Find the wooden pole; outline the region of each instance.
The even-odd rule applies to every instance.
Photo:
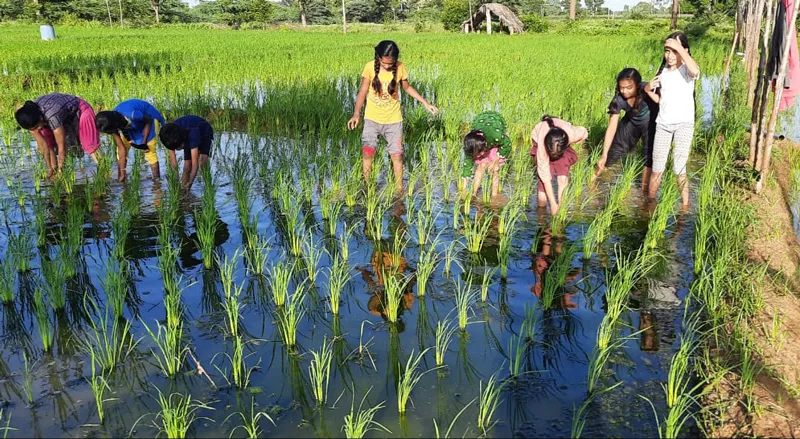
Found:
[[[751,120],[749,161],[755,168],[758,160],[758,152],[762,149],[763,139],[763,135],[762,131],[766,121],[767,98],[769,93],[768,87],[769,81],[767,77],[770,72],[766,72],[766,67],[769,56],[770,43],[774,28],[773,20],[775,16],[775,11],[778,5],[781,0],[776,0],[773,6],[769,4],[762,40],[762,47],[759,62],[757,80],[755,90]]]
[[[673,5],[670,26],[670,30],[673,30],[677,28],[677,23],[679,12],[679,0],[673,0]]]
[[[491,13],[489,9],[490,8],[485,8],[485,12],[487,27],[487,34],[490,35],[492,34],[492,24]]]
[[[342,11],[343,29],[343,33],[347,33],[347,26],[346,11],[345,0],[342,0]]]
[[[778,114],[783,91],[783,86],[786,74],[791,43],[791,36],[795,33],[796,22],[800,5],[800,0],[794,0],[794,5],[790,20],[784,35],[786,44],[784,46],[777,78],[775,83],[773,105],[766,137],[764,152],[760,160],[762,164],[760,168],[761,172],[761,176],[757,190],[759,193],[763,188],[763,181],[769,174],[770,169],[771,153],[774,141],[774,137]]]
[[[765,0],[754,0],[756,4],[754,8],[750,11],[750,16],[748,22],[748,26],[745,50],[745,66],[748,73],[748,95],[747,99],[748,105],[754,104],[754,97],[756,82],[757,67],[758,67],[756,55],[758,51],[758,38],[760,34],[761,26],[761,22],[764,12]]]

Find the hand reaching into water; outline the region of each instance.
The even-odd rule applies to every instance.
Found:
[[[437,115],[439,111],[437,107],[429,103],[425,105],[426,110],[432,114],[433,115]]]
[[[347,126],[349,130],[353,130],[354,129],[358,126],[360,118],[358,115],[354,115],[347,123]]]

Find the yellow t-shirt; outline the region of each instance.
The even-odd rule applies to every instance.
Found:
[[[370,82],[364,118],[380,124],[389,124],[403,122],[399,98],[400,82],[408,79],[408,73],[404,64],[398,61],[397,64],[396,87],[395,92],[392,96],[388,92],[389,85],[393,77],[392,72],[379,72],[379,79],[382,85],[380,97],[376,92],[371,83],[375,76],[374,61],[370,61],[365,66],[362,72],[362,77],[366,79]]]

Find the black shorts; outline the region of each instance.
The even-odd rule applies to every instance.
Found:
[[[609,166],[628,154],[634,152],[638,143],[641,139],[643,146],[642,154],[646,167],[652,167],[653,162],[652,153],[652,148],[655,132],[648,124],[644,124],[638,125],[633,123],[631,119],[623,117],[619,123],[613,140],[609,150],[605,166]]]
[[[211,147],[213,140],[213,136],[203,140],[197,148],[199,154],[206,154],[210,159],[211,155]],[[184,148],[184,160],[191,160],[191,148]]]

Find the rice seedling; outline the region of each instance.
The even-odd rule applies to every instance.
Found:
[[[452,337],[456,330],[456,328],[450,320],[446,319],[442,321],[438,321],[435,334],[435,359],[437,367],[442,367],[444,364],[444,358],[449,348],[449,346],[452,340]]]
[[[571,269],[572,260],[577,252],[577,248],[573,245],[569,243],[561,252],[557,254],[556,259],[551,267],[546,270],[543,277],[542,300],[542,304],[545,309],[549,309],[553,307],[553,302],[559,290],[563,288],[566,283],[567,277]]]
[[[451,273],[451,270],[453,262],[460,266],[457,257],[458,257],[457,252],[456,246],[458,243],[457,241],[453,241],[447,248],[444,253],[444,268],[443,273],[445,277],[449,277]]]
[[[8,417],[6,420],[6,424],[4,427],[0,428],[3,432],[3,439],[7,438],[8,433],[13,431],[17,431],[17,429],[15,428],[10,427],[11,420],[11,416],[10,413]],[[4,416],[4,409],[0,409],[0,420],[2,420]]]
[[[241,315],[241,302],[240,300],[243,289],[243,285],[233,285],[232,278],[227,280],[223,276],[223,290],[224,294],[223,307],[226,313],[227,329],[230,335],[236,337],[239,333],[239,322]]]
[[[248,367],[246,361],[254,353],[245,354],[245,347],[246,343],[241,335],[234,335],[232,339],[232,354],[224,354],[228,359],[231,365],[230,380],[227,379],[228,374],[217,367],[217,369],[228,382],[229,385],[233,385],[240,389],[246,389],[249,385],[252,373],[257,366]]]
[[[119,319],[123,317],[125,301],[128,293],[128,281],[127,262],[123,260],[112,259],[106,262],[106,275],[103,281],[103,286],[106,297],[106,302],[111,309],[115,318]]]
[[[660,198],[658,203],[655,208],[649,223],[644,245],[645,249],[655,249],[665,230],[668,222],[675,215],[675,205],[680,193],[678,186],[676,177],[672,174],[668,174],[664,176],[660,192]]]
[[[492,278],[497,271],[497,268],[486,268],[483,273],[481,284],[481,292],[480,294],[481,298],[481,302],[486,302],[488,298],[488,294],[489,288],[491,284]]]
[[[409,241],[405,233],[401,231],[396,231],[393,236],[390,254],[390,260],[391,268],[395,270],[399,268],[404,260],[403,255],[409,243]]]
[[[125,259],[127,238],[130,230],[132,218],[130,213],[125,208],[118,208],[111,217],[111,228],[114,241],[110,256],[119,261]]]
[[[482,379],[479,383],[479,392],[477,426],[482,431],[484,436],[488,436],[488,432],[497,422],[497,420],[493,420],[496,410],[502,402],[500,397],[505,383],[497,381],[497,372],[488,379],[485,389],[483,386]]]
[[[515,379],[523,375],[525,372],[524,368],[526,367],[525,357],[529,349],[529,346],[526,335],[528,322],[524,320],[520,328],[519,335],[513,336],[510,337],[508,342],[509,364],[509,379]]]
[[[138,342],[134,340],[131,331],[131,323],[127,321],[122,321],[118,317],[110,315],[108,306],[101,314],[97,303],[92,298],[88,297],[83,301],[87,314],[100,316],[96,319],[89,319],[90,330],[86,332],[80,343],[82,350],[91,356],[93,364],[96,363],[102,371],[110,373],[129,356],[133,353]]]
[[[498,235],[512,234],[515,229],[516,225],[520,218],[522,213],[522,205],[518,202],[512,199],[502,210],[498,219]]]
[[[350,268],[347,262],[344,258],[337,257],[333,259],[333,264],[328,270],[328,284],[329,292],[328,299],[330,310],[333,315],[339,315],[339,309],[341,301],[341,296],[345,286],[354,277],[350,273]]]
[[[189,349],[182,345],[183,326],[181,322],[175,328],[165,327],[156,321],[157,332],[153,332],[144,322],[142,324],[158,350],[151,349],[152,355],[156,358],[158,366],[167,377],[174,377],[180,372]]]
[[[492,219],[490,215],[480,216],[476,215],[475,219],[471,219],[465,216],[464,223],[464,235],[466,242],[466,247],[469,252],[474,253],[478,253],[482,248],[490,228]]]
[[[17,273],[15,267],[9,257],[4,257],[0,262],[0,300],[7,305],[13,303],[15,294],[14,287],[17,282]]]
[[[285,346],[291,350],[297,345],[297,330],[301,321],[305,315],[305,310],[302,309],[302,305],[304,293],[301,285],[296,290],[287,300],[284,307],[277,311],[277,316],[278,326],[281,332]]]
[[[43,286],[45,295],[47,296],[54,311],[63,311],[66,305],[65,277],[63,267],[58,259],[51,261],[43,259],[41,268],[44,280]]]
[[[397,274],[392,270],[386,271],[384,267],[380,267],[383,272],[382,276],[384,280],[384,293],[382,299],[383,310],[389,323],[397,323],[400,312],[403,305],[403,296],[412,278],[408,276]]]
[[[451,422],[447,430],[442,437],[440,433],[437,423],[435,419],[433,420],[434,424],[435,436],[437,439],[442,438],[450,438],[452,430],[459,418],[466,410],[468,408],[475,402],[477,398],[476,398],[466,404],[456,415]],[[464,435],[466,437],[466,430]]]
[[[23,358],[23,392],[27,402],[28,406],[32,406],[34,403],[33,386],[34,378],[33,370],[38,362],[31,363],[27,353],[23,350],[22,354]]]
[[[203,260],[205,269],[210,269],[214,259],[214,251],[217,226],[217,213],[214,204],[214,199],[209,199],[209,193],[212,198],[215,195],[207,189],[204,193],[202,206],[199,210],[195,210],[194,217],[197,230],[197,239]]]
[[[54,336],[53,320],[45,301],[42,291],[37,288],[34,294],[34,308],[35,318],[38,328],[44,352],[51,352],[53,346]]]
[[[326,337],[319,351],[310,350],[312,358],[309,367],[309,379],[311,383],[314,397],[318,405],[322,406],[326,402],[330,380],[331,371],[331,367],[333,356],[332,346],[327,343]]]
[[[294,265],[290,266],[280,259],[269,271],[269,283],[273,301],[277,307],[282,307],[286,302],[286,300],[289,293],[289,284],[293,275]]]
[[[424,355],[431,347],[421,352],[415,357],[413,349],[399,378],[397,385],[397,395],[398,409],[401,416],[405,414],[406,410],[406,406],[410,398],[411,393],[425,374],[436,369],[431,369],[425,372],[420,373],[418,369]]]
[[[263,432],[259,425],[261,419],[263,418],[267,420],[275,426],[275,422],[270,415],[263,411],[257,412],[255,410],[255,398],[251,398],[251,404],[250,413],[246,416],[243,412],[239,411],[233,413],[227,417],[223,423],[226,423],[232,416],[237,415],[241,418],[242,424],[236,427],[231,430],[231,436],[240,429],[244,430],[247,437],[253,439],[264,437]]]
[[[75,168],[75,161],[72,155],[67,155],[61,168],[59,177],[56,182],[61,185],[65,193],[69,195],[73,193],[74,186],[76,181]]]
[[[41,247],[45,245],[47,236],[46,237],[47,229],[47,208],[45,200],[40,197],[34,197],[32,203],[34,215],[34,227],[36,238],[36,246]]]
[[[577,162],[570,170],[570,183],[564,191],[559,202],[561,207],[552,220],[552,230],[554,235],[559,236],[563,235],[567,222],[569,221],[570,209],[574,204],[580,200],[585,185],[593,175],[593,164],[597,162],[598,156],[601,151],[597,148],[594,154],[585,157]]]
[[[192,424],[198,419],[197,412],[201,410],[213,410],[213,408],[199,400],[177,393],[172,393],[166,398],[158,388],[155,389],[158,391],[158,402],[160,410],[155,416],[156,426],[160,432],[169,438],[184,438]]]
[[[349,246],[351,241],[353,237],[353,233],[355,229],[358,225],[358,223],[350,227],[344,229],[343,233],[337,238],[338,243],[338,247],[341,257],[344,261],[348,261],[350,253]]]
[[[247,240],[245,247],[245,253],[247,262],[247,271],[253,276],[261,276],[265,273],[268,254],[270,250],[269,242],[263,238],[257,233],[255,219],[252,227],[245,235]]]
[[[378,404],[364,410],[364,403],[372,388],[371,386],[365,394],[361,401],[357,410],[355,408],[355,391],[353,388],[353,398],[350,412],[344,418],[344,424],[342,428],[346,438],[350,439],[355,438],[362,438],[368,433],[372,431],[380,431],[392,434],[390,430],[378,422],[374,420],[376,413],[384,408],[384,401]]]
[[[83,243],[84,236],[83,229],[85,213],[78,198],[68,205],[65,225],[66,229],[66,234],[65,239],[67,248],[69,249],[72,256],[76,256],[78,254]]]
[[[34,249],[34,242],[30,235],[23,229],[19,229],[16,233],[9,233],[8,240],[8,251],[11,255],[14,266],[18,272],[24,272],[31,269],[30,259]]]
[[[328,227],[328,232],[329,236],[335,236],[336,234],[337,226],[341,217],[343,209],[343,203],[335,201],[331,204],[329,216],[327,223]]]
[[[97,367],[95,357],[91,357],[91,376],[88,382],[94,396],[99,419],[102,425],[104,422],[104,405],[108,400],[105,399],[105,391],[112,391],[106,380],[101,369]]]
[[[438,214],[436,217],[425,213],[421,210],[416,212],[416,219],[417,243],[420,246],[424,246],[429,243],[434,230],[436,218],[438,218]]]
[[[464,282],[462,279],[457,279],[456,283],[455,304],[455,308],[457,315],[457,319],[459,327],[462,332],[466,331],[466,327],[469,323],[471,307],[476,298],[478,293],[472,290],[472,275],[470,274]]]
[[[290,202],[284,214],[286,221],[289,248],[290,252],[293,256],[298,257],[302,255],[302,251],[303,239],[305,235],[302,224],[304,217],[299,202]]]
[[[435,245],[431,245],[430,248],[421,249],[417,265],[416,280],[417,294],[421,297],[425,296],[427,286],[440,261],[441,252],[435,251]]]
[[[320,263],[323,251],[318,244],[314,242],[313,234],[308,233],[303,245],[303,259],[308,275],[308,280],[311,285],[315,285],[320,271]]]

